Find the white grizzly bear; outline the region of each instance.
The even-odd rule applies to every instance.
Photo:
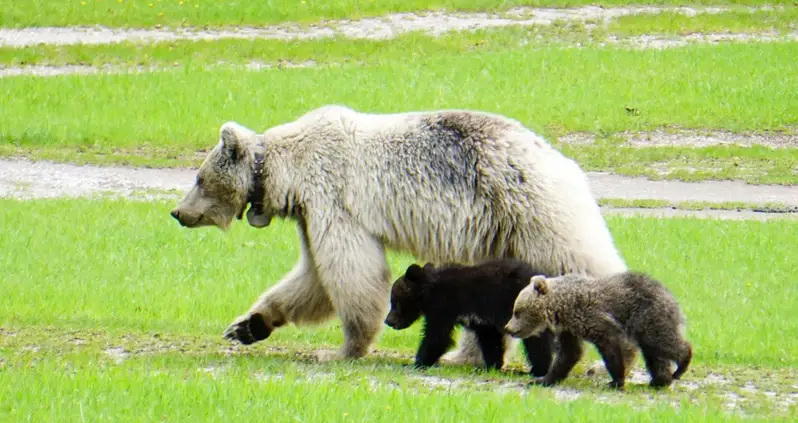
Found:
[[[325,106],[259,134],[230,121],[221,127],[220,140],[199,169],[194,187],[171,213],[182,225],[190,228],[211,225],[224,229],[247,209],[248,222],[255,227],[266,227],[273,216],[295,220],[301,252],[294,268],[275,286],[263,293],[248,311],[233,321],[224,337],[247,344],[267,338],[274,329],[287,323],[304,324],[320,323],[336,315],[341,319],[345,341],[335,358],[358,358],[368,353],[388,311],[390,276],[384,248],[410,252],[419,260],[437,263],[451,262],[468,263],[494,258],[517,258],[552,276],[572,271],[600,277],[626,270],[581,168],[516,120],[485,112],[454,110],[384,114],[364,114],[342,106]],[[448,362],[482,364],[482,356],[472,333],[466,332]],[[540,340],[540,355],[549,357],[533,374],[545,374],[551,359],[550,340],[544,333]]]

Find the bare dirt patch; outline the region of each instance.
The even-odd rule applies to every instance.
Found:
[[[42,77],[48,77],[66,75],[125,74],[149,73],[169,70],[173,67],[163,66],[118,66],[105,64],[100,66],[80,65],[65,65],[61,66],[49,65],[36,65],[13,67],[0,67],[0,78],[26,75]],[[317,62],[312,60],[297,62],[282,60],[274,63],[268,63],[260,61],[252,61],[242,65],[220,62],[216,64],[205,66],[204,69],[213,69],[223,67],[227,69],[238,69],[250,71],[256,71],[275,68],[282,69],[317,67]],[[334,66],[334,63],[327,66]]]
[[[24,199],[71,197],[76,198],[125,198],[147,201],[163,199],[177,200],[192,187],[197,170],[189,169],[155,169],[149,168],[84,166],[22,159],[0,160],[0,197]],[[587,172],[594,195],[598,198],[607,198],[637,200],[662,200],[674,203],[694,201],[722,202],[736,202],[754,204],[779,203],[787,207],[798,207],[798,186],[749,185],[739,181],[708,181],[704,182],[656,181],[638,177],[633,178],[598,172]],[[733,219],[773,219],[777,214],[748,211],[716,210],[696,211],[652,208],[648,209],[604,208],[606,214],[633,214],[640,213],[662,217],[689,216]],[[793,217],[797,213],[780,213],[779,217]]]
[[[439,12],[390,14],[385,16],[355,20],[330,20],[304,26],[294,23],[285,23],[277,25],[260,27],[248,27],[213,30],[202,30],[194,28],[164,29],[113,29],[102,27],[50,27],[11,29],[0,29],[0,46],[20,47],[44,43],[56,45],[77,44],[102,44],[126,41],[139,42],[151,42],[181,40],[203,40],[227,38],[293,40],[327,38],[338,36],[361,39],[389,39],[414,30],[435,36],[450,31],[512,26],[550,25],[556,21],[604,21],[621,16],[637,14],[656,14],[664,11],[682,13],[691,16],[703,13],[720,13],[729,9],[721,7],[694,8],[690,7],[662,7],[648,6],[607,8],[591,6],[563,9],[520,7],[501,13],[451,13]]]
[[[195,169],[154,169],[150,168],[83,166],[42,161],[35,162],[22,159],[0,160],[0,196],[27,199],[37,198],[102,196],[109,195],[123,196],[133,198],[143,194],[145,200],[151,200],[150,196],[178,197],[191,188],[196,174]],[[659,199],[672,202],[699,201],[760,203],[782,203],[788,206],[798,205],[798,187],[784,186],[758,186],[732,181],[712,181],[691,183],[676,181],[652,181],[645,178],[624,177],[603,172],[587,172],[594,192],[598,198]]]

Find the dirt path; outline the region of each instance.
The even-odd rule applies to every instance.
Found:
[[[127,41],[142,42],[168,41],[181,39],[200,40],[227,38],[296,40],[327,38],[337,36],[361,39],[390,39],[407,32],[416,31],[437,35],[450,31],[512,26],[549,25],[557,21],[567,21],[596,22],[633,14],[653,14],[669,11],[681,13],[691,16],[698,14],[723,12],[730,9],[722,7],[666,7],[646,6],[605,8],[593,6],[561,9],[522,7],[512,9],[504,13],[457,13],[429,12],[421,14],[401,13],[356,20],[331,20],[304,26],[294,23],[288,23],[259,27],[229,28],[217,30],[181,29],[112,29],[99,26],[93,27],[45,27],[14,29],[0,29],[0,46],[10,46],[19,47],[43,43],[54,45],[79,44],[101,44]]]
[[[27,199],[65,197],[118,196],[146,200],[161,198],[177,199],[192,186],[196,170],[188,169],[152,169],[148,168],[84,166],[18,159],[0,160],[0,197]],[[690,183],[674,181],[653,181],[642,178],[633,178],[604,173],[588,172],[593,191],[597,198],[652,199],[664,200],[675,203],[686,201],[736,202],[755,203],[779,202],[792,207],[798,207],[798,186],[753,186],[741,182],[721,181]],[[684,211],[668,209],[605,209],[608,214],[634,214],[639,213],[664,217],[685,215],[704,216],[733,219],[748,218],[764,219],[785,216],[798,217],[798,213],[765,213],[725,211]]]
[[[798,32],[792,32],[787,34],[763,33],[752,34],[744,33],[711,33],[705,34],[697,33],[677,36],[647,35],[623,38],[612,36],[602,42],[602,45],[621,45],[636,49],[663,49],[680,47],[690,44],[716,44],[733,42],[762,43],[777,41],[798,41]],[[6,67],[0,66],[0,78],[24,75],[30,75],[42,77],[77,74],[82,75],[140,73],[144,72],[167,71],[172,68],[166,66],[123,66],[105,65],[99,66],[77,65],[65,65],[59,66],[49,65],[14,66]],[[209,65],[205,68],[232,67],[239,67],[245,70],[257,70],[276,67],[287,68],[300,68],[315,67],[320,65],[314,61],[307,61],[296,63],[284,61],[272,63],[266,63],[258,61],[254,61],[241,65],[229,65],[221,62],[213,65]],[[574,44],[575,49],[583,46]]]

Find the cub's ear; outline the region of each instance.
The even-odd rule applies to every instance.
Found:
[[[411,264],[407,269],[405,274],[405,278],[407,281],[416,283],[425,280],[425,269],[421,267],[416,264]]]
[[[530,282],[535,290],[539,295],[546,295],[548,292],[548,287],[546,277],[541,275],[536,275],[531,278]]]
[[[435,268],[434,264],[430,262],[429,262],[424,265],[423,270],[426,271],[434,270]]]
[[[235,162],[242,156],[246,150],[244,140],[253,135],[255,132],[235,122],[230,121],[223,124],[220,129],[220,138],[224,152],[226,152],[231,161]]]

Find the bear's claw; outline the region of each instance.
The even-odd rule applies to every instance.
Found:
[[[223,335],[224,338],[233,341],[237,341],[244,345],[249,345],[267,338],[271,333],[262,315],[254,313],[236,321],[226,329]]]

